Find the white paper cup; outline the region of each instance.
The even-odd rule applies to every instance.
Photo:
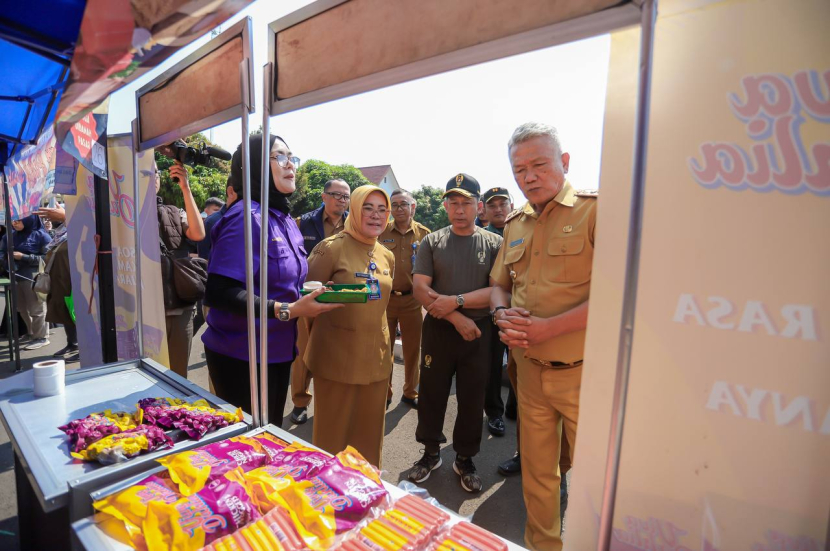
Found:
[[[64,360],[49,360],[35,363],[33,367],[33,383],[34,395],[39,397],[52,396],[63,394],[65,386],[65,364]]]
[[[313,291],[317,289],[322,287],[323,285],[321,282],[317,281],[306,281],[303,285],[303,289],[307,291]]]

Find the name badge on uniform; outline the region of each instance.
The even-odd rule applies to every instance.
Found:
[[[394,243],[395,240],[393,239],[386,239],[381,242],[383,243]]]
[[[370,274],[367,273],[357,272],[355,274],[356,279],[357,278],[362,278],[367,279],[367,280],[371,278]]]
[[[369,291],[368,300],[381,300],[381,291],[380,287],[379,282],[376,278],[367,278],[367,284]]]
[[[523,243],[524,242],[524,238],[521,238],[511,242],[509,245],[511,248],[519,245]]]

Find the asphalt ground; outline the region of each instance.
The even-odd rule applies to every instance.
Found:
[[[457,404],[453,388],[447,410],[444,431],[448,441],[441,453],[443,464],[420,486],[444,506],[466,517],[473,516],[471,521],[521,546],[526,515],[522,496],[520,476],[506,478],[497,473],[498,464],[512,456],[516,446],[515,422],[505,419],[506,436],[494,437],[487,431],[485,418],[482,411],[482,439],[481,452],[473,459],[483,482],[482,492],[475,494],[468,493],[461,488],[458,477],[451,468],[456,455],[452,449],[452,432],[457,410]],[[393,374],[393,387],[395,394],[387,413],[383,458],[383,479],[395,485],[406,478],[407,470],[421,457],[422,449],[414,438],[417,421],[417,411],[400,402],[404,368],[402,364],[396,362]],[[7,434],[0,426],[0,550],[19,550],[13,450]],[[189,363],[188,378],[204,388],[208,388],[208,374],[200,337],[203,327],[194,339]],[[66,343],[63,329],[57,328],[50,337],[51,345],[35,351],[21,351],[23,369],[30,369],[34,362],[49,357]],[[312,399],[308,422],[299,426],[292,424],[289,415],[293,406],[288,396],[282,427],[300,438],[311,441],[314,418]],[[9,358],[6,338],[0,338],[0,379],[11,376],[15,368]],[[507,387],[502,385],[503,399],[507,398]],[[76,369],[79,364],[67,365],[67,369]]]

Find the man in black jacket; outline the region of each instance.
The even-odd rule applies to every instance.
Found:
[[[342,231],[348,212],[350,193],[349,185],[344,180],[334,179],[326,182],[322,194],[323,205],[317,209],[302,215],[296,220],[304,239],[304,245],[307,255],[311,253],[312,249],[322,240]],[[308,390],[311,379],[311,375],[302,359],[308,338],[308,328],[303,319],[299,321],[298,328],[298,355],[292,367],[291,381],[292,397],[294,408],[291,414],[291,421],[297,424],[304,424],[307,420],[307,408],[312,398]]]

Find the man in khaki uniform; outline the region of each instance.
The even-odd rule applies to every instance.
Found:
[[[343,231],[350,199],[350,188],[344,180],[333,179],[326,182],[322,194],[323,206],[297,218],[297,223],[303,236],[305,252],[309,255],[317,244],[324,239]],[[302,358],[308,341],[308,328],[306,320],[298,320],[298,355],[292,365],[291,380],[292,399],[294,406],[291,416],[292,423],[301,424],[307,422],[307,409],[312,397],[308,391],[311,379],[311,374]]]
[[[527,511],[525,542],[530,549],[560,550],[562,546],[559,507],[560,470],[558,465],[562,430],[567,434],[573,461],[579,411],[579,397],[596,224],[596,195],[577,193],[565,177],[569,163],[569,153],[563,153],[555,128],[540,123],[526,123],[515,130],[508,144],[514,178],[528,201],[524,207],[508,215],[503,244],[490,275],[494,282],[491,304],[501,339],[510,347],[517,366],[524,499]]]
[[[379,239],[380,243],[394,253],[396,270],[387,312],[388,327],[392,336],[391,343],[394,348],[394,331],[400,322],[400,327],[405,369],[405,379],[401,401],[417,409],[419,374],[419,359],[422,321],[421,305],[412,295],[413,285],[412,270],[420,241],[431,232],[427,227],[413,220],[416,209],[416,202],[410,193],[398,188],[391,195],[392,219]],[[392,381],[390,377],[387,399],[387,403],[391,402],[393,394]]]

